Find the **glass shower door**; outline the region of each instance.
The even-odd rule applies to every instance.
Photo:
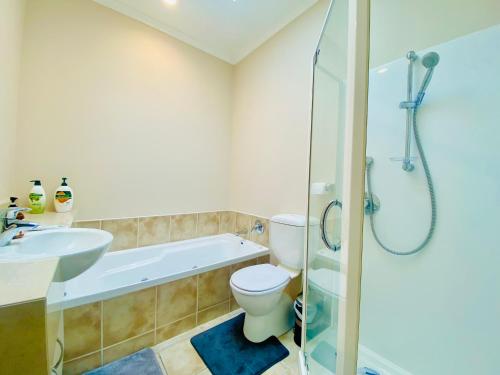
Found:
[[[344,134],[346,113],[348,0],[336,0],[331,6],[315,57],[310,158],[309,201],[308,212],[309,216],[307,252],[305,325],[303,350],[305,364],[310,374],[323,374],[330,375],[336,373],[339,306],[345,296],[345,279],[340,270],[342,248],[340,243],[343,194]]]

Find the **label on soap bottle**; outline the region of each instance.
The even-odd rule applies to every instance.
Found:
[[[63,204],[72,199],[72,193],[69,191],[56,191],[55,195],[55,199],[60,203]]]

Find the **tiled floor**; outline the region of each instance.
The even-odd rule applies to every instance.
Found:
[[[219,318],[197,327],[183,334],[156,345],[153,349],[157,354],[164,368],[165,374],[170,375],[211,375],[211,373],[206,367],[189,341],[193,336],[227,320],[241,313],[243,310],[237,310]],[[290,355],[282,361],[274,366],[264,373],[264,375],[299,375],[298,363],[299,347],[294,343],[292,330],[289,332],[279,338],[280,342],[289,350]]]

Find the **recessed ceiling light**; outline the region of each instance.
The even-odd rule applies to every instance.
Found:
[[[177,2],[177,0],[163,0],[165,4],[166,3],[168,5],[175,5]]]

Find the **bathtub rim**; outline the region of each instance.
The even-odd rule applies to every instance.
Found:
[[[62,300],[53,301],[48,303],[51,308],[57,307],[64,310],[110,299],[149,288],[154,287],[214,270],[270,254],[269,248],[259,244],[250,240],[244,239],[232,234],[227,233],[210,236],[197,237],[198,238],[140,247],[113,252],[109,252],[104,255],[119,255],[125,252],[138,252],[148,248],[158,247],[166,245],[185,245],[198,242],[202,240],[214,238],[226,238],[237,239],[256,247],[257,252],[234,258],[228,259],[201,267],[198,267],[165,276],[138,282],[102,292],[89,295],[84,295],[71,299],[67,299],[66,292]]]

